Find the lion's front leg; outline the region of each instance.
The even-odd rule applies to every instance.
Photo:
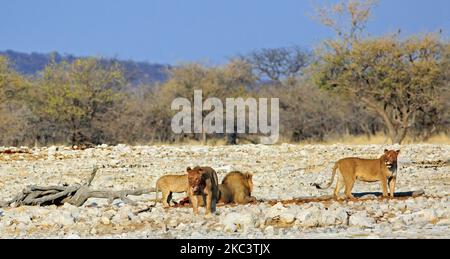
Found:
[[[191,195],[190,198],[193,210],[194,215],[195,214],[198,214],[198,197],[195,195]]]
[[[211,210],[212,204],[212,197],[211,193],[206,193],[206,209],[205,214],[207,215],[211,213],[213,211]]]
[[[383,178],[379,181],[381,181],[381,185],[383,194],[383,197],[388,197],[387,179],[386,177],[381,177]]]
[[[388,182],[389,187],[390,191],[390,197],[392,197],[393,198],[395,194],[395,193],[396,177],[391,177]]]
[[[217,197],[212,197],[211,202],[211,212],[214,213],[216,212],[217,204]]]
[[[252,203],[256,203],[257,201],[257,199],[253,196],[245,196],[244,199],[244,204]]]

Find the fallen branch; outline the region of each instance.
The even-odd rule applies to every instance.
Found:
[[[6,207],[11,206],[15,207],[22,206],[37,206],[60,205],[67,203],[77,206],[81,206],[90,198],[103,198],[108,199],[109,203],[111,203],[116,199],[120,199],[127,204],[136,205],[136,203],[127,197],[130,195],[137,196],[154,192],[154,189],[128,190],[113,191],[103,190],[93,190],[90,186],[98,171],[98,167],[95,167],[84,185],[76,184],[72,186],[50,186],[46,187],[38,186],[29,186],[16,196],[9,202],[0,202],[0,207]]]

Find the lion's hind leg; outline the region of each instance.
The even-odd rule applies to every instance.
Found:
[[[334,198],[335,200],[339,200],[340,199],[339,194],[341,190],[344,186],[345,182],[344,183],[344,178],[342,174],[338,174],[338,176],[336,177],[338,177],[336,185],[334,192]]]
[[[352,194],[352,190],[354,186],[356,179],[353,177],[348,176],[346,180],[345,178],[345,194],[346,198],[350,200],[354,200],[355,198]]]
[[[381,182],[382,192],[383,197],[388,197],[388,185],[387,181],[388,181],[385,177],[381,177],[380,182]]]
[[[169,208],[170,206],[169,201],[170,201],[169,197],[170,192],[165,190],[163,190],[162,193],[162,198],[163,208]]]
[[[257,201],[257,199],[253,196],[246,195],[243,191],[242,193],[240,193],[234,197],[234,202],[238,204],[244,205],[249,203],[253,203]]]
[[[170,206],[170,202],[172,201],[172,194],[174,193],[170,192],[169,193],[167,197],[167,201],[166,199],[168,205]]]

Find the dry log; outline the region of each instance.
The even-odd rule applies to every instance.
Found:
[[[104,190],[93,190],[90,186],[98,171],[98,167],[95,167],[84,185],[76,184],[72,186],[50,186],[46,187],[40,186],[27,186],[22,192],[17,195],[9,202],[0,202],[0,207],[16,206],[33,206],[60,205],[67,203],[77,206],[81,206],[90,198],[106,198],[111,204],[116,199],[120,199],[128,204],[135,205],[137,204],[127,197],[130,195],[137,196],[150,193],[155,189],[129,190],[112,191]]]

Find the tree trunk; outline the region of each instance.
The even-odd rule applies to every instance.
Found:
[[[203,145],[207,145],[207,134],[205,128],[202,128],[202,143]]]
[[[202,135],[202,141],[203,145],[207,145],[207,136],[206,132],[203,132]]]
[[[392,144],[401,144],[406,136],[407,131],[407,127],[401,127],[400,129],[396,129],[394,133],[392,134],[391,132],[390,136],[392,141]]]
[[[388,114],[386,110],[380,107],[374,102],[366,98],[362,98],[362,101],[369,107],[379,115],[382,119],[387,128],[389,133],[389,137],[391,138],[392,144],[401,144],[405,137],[407,132],[408,126],[409,118],[411,114],[410,112],[404,112],[404,110],[402,114],[401,125],[395,125],[393,120]]]
[[[227,144],[230,145],[237,145],[237,133],[235,132],[233,133],[227,134]]]
[[[46,187],[34,186],[29,186],[11,200],[7,202],[0,202],[0,208],[11,206],[35,206],[60,205],[67,203],[80,207],[90,198],[106,198],[111,205],[114,199],[121,199],[125,204],[136,205],[134,201],[128,198],[129,195],[137,196],[156,191],[152,188],[137,190],[123,190],[119,191],[99,190],[93,190],[90,186],[96,175],[99,168],[95,167],[86,183],[82,185],[80,184],[75,184],[71,186],[50,186]]]

